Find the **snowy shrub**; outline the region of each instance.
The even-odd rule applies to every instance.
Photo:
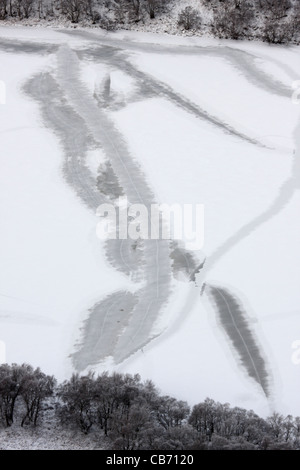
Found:
[[[190,7],[192,6],[187,6],[179,13],[177,22],[178,26],[182,26],[185,30],[197,29],[200,27],[201,23],[201,18],[199,13],[197,9]]]
[[[211,30],[214,35],[220,38],[233,39],[241,39],[247,37],[251,37],[252,32],[251,29],[254,19],[254,13],[252,5],[250,2],[244,2],[237,6],[235,2],[228,4],[226,3],[214,11],[214,17],[211,26]]]
[[[286,44],[290,42],[294,39],[296,31],[291,23],[283,23],[267,20],[263,28],[262,33],[262,40],[269,43],[276,44]]]
[[[115,31],[117,27],[117,22],[110,19],[111,18],[105,17],[101,17],[98,22],[100,27],[103,29],[105,29],[107,31]]]
[[[290,0],[259,0],[259,4],[261,8],[268,17],[273,19],[274,20],[279,20],[283,18],[287,15],[289,9],[291,8],[292,4]]]

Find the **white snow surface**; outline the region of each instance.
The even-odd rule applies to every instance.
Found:
[[[64,180],[62,173],[62,149],[56,135],[45,127],[37,104],[22,91],[23,83],[38,72],[55,71],[56,55],[20,54],[2,51],[0,46],[0,79],[6,83],[6,105],[0,105],[1,152],[0,161],[0,306],[1,340],[6,343],[7,362],[30,363],[62,380],[70,376],[72,368],[69,356],[74,350],[82,320],[91,306],[113,291],[126,288],[128,280],[108,264],[103,255],[102,244],[96,237],[97,217],[85,207]],[[132,47],[128,52],[131,63],[208,112],[264,145],[256,146],[226,133],[159,96],[109,111],[110,116],[125,137],[132,153],[141,166],[158,200],[165,203],[200,203],[205,205],[205,239],[203,253],[209,257],[225,240],[268,208],[276,198],[282,185],[292,175],[293,153],[299,158],[300,138],[296,131],[300,118],[300,108],[288,98],[259,87],[223,58],[205,55],[160,53]],[[277,215],[258,227],[221,257],[208,274],[207,282],[230,287],[249,307],[253,327],[264,350],[273,378],[272,399],[268,401],[258,388],[238,368],[227,340],[220,330],[213,311],[193,284],[174,280],[174,291],[159,323],[162,334],[119,366],[115,366],[111,360],[93,367],[99,373],[106,369],[141,374],[143,379],[152,379],[164,393],[186,400],[192,405],[209,397],[221,402],[254,410],[264,417],[275,410],[285,414],[300,415],[300,365],[292,362],[293,342],[300,339],[300,280],[299,217],[300,197],[299,189]],[[299,79],[299,51],[297,47],[271,47],[259,44],[119,31],[113,34],[97,33],[97,37],[130,44],[200,47],[228,47],[242,50],[254,55],[261,70],[292,91],[292,81]],[[82,60],[81,79],[93,95],[96,86],[110,72],[112,91],[124,100],[133,93],[135,86],[130,76],[90,61]],[[0,27],[0,38],[56,44],[79,48],[88,46],[89,39],[65,35],[52,29],[11,27]],[[102,160],[101,152],[90,150],[87,164],[94,174]]]

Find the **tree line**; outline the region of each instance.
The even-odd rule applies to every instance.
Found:
[[[250,39],[256,38],[271,43],[276,43],[280,44],[299,41],[300,29],[300,0],[235,0],[223,1],[220,8],[218,0],[212,1],[205,0],[213,9],[213,21],[211,25],[211,30],[214,35],[220,38],[241,39],[245,38]]]
[[[199,0],[195,6],[187,6],[179,11],[176,22],[179,29],[196,33],[207,32],[218,38],[243,39],[259,39],[271,43],[287,43],[292,42],[299,43],[300,37],[300,0]],[[0,20],[15,18],[20,20],[34,17],[40,19],[47,20],[65,18],[73,23],[94,24],[109,31],[145,21],[147,17],[154,20],[157,16],[163,18],[172,14],[172,10],[177,6],[180,0],[0,0]],[[200,13],[206,11],[205,15]]]
[[[300,0],[201,0],[210,14],[211,21],[205,25],[210,33],[215,37],[235,40],[242,39],[257,39],[276,44],[299,43],[300,35]],[[198,9],[191,6],[187,6],[178,14],[178,25],[187,30],[199,30],[203,29],[203,22]]]
[[[20,20],[35,17],[39,19],[50,20],[56,18],[64,17],[73,23],[88,22],[92,24],[96,24],[106,29],[115,29],[127,23],[142,21],[146,15],[153,19],[160,13],[165,13],[168,11],[166,7],[172,0],[0,0],[0,20],[4,20],[8,18],[15,18]]]
[[[100,376],[92,373],[82,376],[74,373],[70,379],[58,384],[54,377],[44,374],[39,368],[35,369],[31,365],[3,364],[0,368],[0,426],[38,426],[42,425],[45,412],[51,409],[53,414],[53,422],[59,422],[64,429],[79,430],[85,434],[93,433],[100,442],[105,442],[105,447],[116,450],[218,450],[222,449],[235,450],[279,450],[300,449],[300,417],[284,416],[275,412],[265,420],[252,411],[216,402],[209,398],[191,408],[186,401],[179,400],[173,397],[162,395],[152,381],[142,382],[139,375],[103,372]],[[49,406],[50,397],[53,405]]]

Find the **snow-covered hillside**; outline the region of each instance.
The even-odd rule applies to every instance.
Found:
[[[6,103],[0,105],[1,152],[0,165],[0,303],[1,341],[5,342],[7,362],[27,362],[63,379],[77,369],[81,372],[111,370],[141,374],[143,379],[153,379],[162,391],[194,404],[207,397],[251,409],[265,416],[275,409],[283,413],[299,414],[300,365],[293,358],[295,342],[300,339],[299,281],[300,269],[299,233],[299,209],[300,107],[292,100],[293,83],[299,79],[299,51],[297,47],[272,47],[261,44],[127,32],[105,33],[97,31],[10,27],[0,27],[0,79],[6,86]],[[105,243],[97,237],[97,208],[102,202],[115,201],[118,194],[126,195],[131,202],[178,204],[205,204],[205,237],[203,250],[190,252],[168,243]],[[216,298],[221,293],[226,300],[234,298],[240,305],[240,314],[234,304],[227,306],[228,319]]]

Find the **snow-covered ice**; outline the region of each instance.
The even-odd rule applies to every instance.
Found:
[[[300,338],[299,278],[300,274],[299,178],[300,138],[299,131],[300,107],[292,103],[292,82],[298,79],[299,55],[297,47],[271,47],[255,43],[181,38],[130,32],[103,33],[0,27],[1,79],[7,84],[6,105],[0,105],[1,139],[0,177],[0,260],[0,340],[6,342],[7,362],[29,362],[62,379],[69,376],[76,364],[87,364],[86,370],[115,370],[140,374],[155,381],[162,391],[195,404],[208,396],[216,400],[252,409],[265,416],[275,409],[283,413],[300,414],[298,391],[300,383],[299,365],[292,363],[292,343]],[[204,267],[195,277],[197,282],[173,275],[167,245],[144,244],[145,265],[130,244],[108,246],[96,237],[97,216],[95,212],[97,201],[117,193],[117,183],[134,199],[138,190],[144,202],[205,204],[205,240],[203,250],[192,255],[199,265],[207,257]],[[262,349],[270,377],[270,394],[267,399],[258,384],[245,374],[220,324],[205,292],[199,295],[204,283],[226,287],[241,300],[247,312],[250,327]],[[107,358],[97,342],[97,331],[89,332],[104,304],[111,314],[109,323],[106,315],[99,329],[113,336]],[[97,193],[97,173],[100,178],[117,178],[104,197]],[[113,305],[121,305],[120,292],[130,293],[128,318],[115,311]],[[148,306],[141,324],[147,341],[135,324],[144,306]],[[152,304],[154,276],[160,276],[156,304]],[[120,163],[121,157],[130,170],[130,179]],[[84,330],[83,325],[93,315],[93,323]],[[103,172],[103,167],[109,160],[111,167]],[[154,252],[161,254],[155,262]]]

